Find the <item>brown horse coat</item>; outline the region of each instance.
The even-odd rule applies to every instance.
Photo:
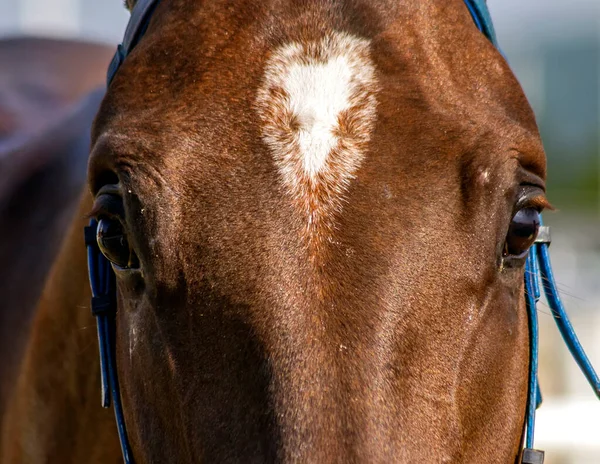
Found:
[[[137,462],[513,462],[519,454],[526,398],[528,365],[528,327],[523,295],[523,260],[503,255],[508,226],[519,208],[544,206],[545,159],[532,111],[504,59],[475,27],[462,1],[321,1],[209,2],[173,0],[161,2],[144,38],[119,71],[106,96],[94,126],[89,182],[94,199],[86,195],[79,209],[123,226],[134,256],[132,269],[115,269],[118,283],[117,356],[129,439]],[[108,462],[120,460],[112,417],[97,406],[97,363],[81,232],[84,220],[76,219],[41,301],[14,402],[4,423],[3,462]]]

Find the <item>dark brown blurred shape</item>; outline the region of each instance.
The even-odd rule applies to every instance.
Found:
[[[105,73],[114,49],[105,45],[67,40],[19,37],[0,40],[0,355],[4,361],[0,364],[0,418],[4,409],[12,380],[21,357],[32,314],[51,264],[58,250],[66,228],[72,216],[85,180],[90,127],[104,92]]]

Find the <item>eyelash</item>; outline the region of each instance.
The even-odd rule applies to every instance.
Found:
[[[540,213],[546,209],[554,209],[546,198],[543,190],[539,186],[533,185],[522,185],[515,206],[513,213],[513,215],[520,210],[524,208],[534,208]]]
[[[97,197],[93,207],[88,216],[98,219],[99,218],[105,216],[121,219],[125,217],[125,212],[122,199],[118,195],[110,194],[102,194]]]

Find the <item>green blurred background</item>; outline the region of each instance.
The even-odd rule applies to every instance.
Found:
[[[600,108],[600,0],[538,1],[490,0],[489,4],[496,21],[500,42],[536,113],[548,158],[548,187],[551,200],[559,209],[597,216],[600,212],[600,159],[599,154]]]

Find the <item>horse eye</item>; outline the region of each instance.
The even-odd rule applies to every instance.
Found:
[[[539,230],[540,222],[540,212],[533,208],[523,208],[516,213],[512,219],[505,242],[504,251],[504,256],[520,257],[524,255],[535,241]]]
[[[96,236],[98,245],[102,253],[109,261],[118,266],[125,268],[130,267],[131,252],[126,234],[120,221],[115,219],[105,218],[101,218],[98,223]]]

